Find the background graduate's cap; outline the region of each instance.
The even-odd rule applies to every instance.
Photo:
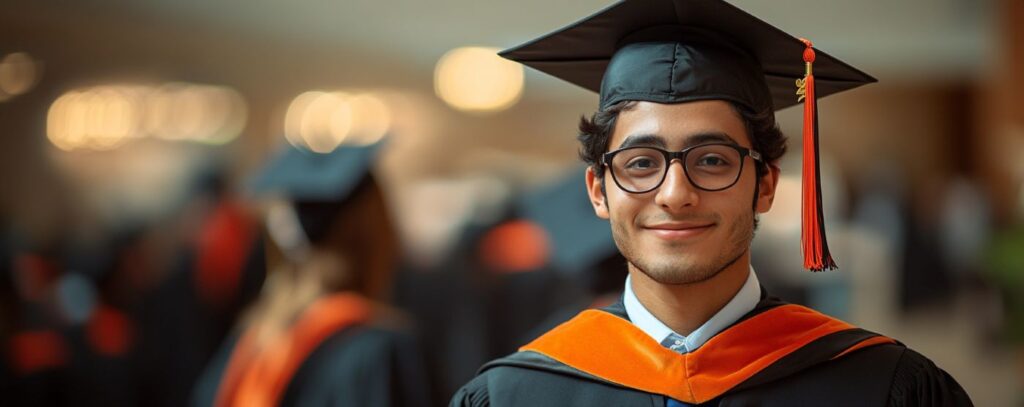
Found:
[[[251,191],[257,195],[279,195],[294,201],[318,201],[333,202],[344,201],[353,190],[369,173],[383,142],[362,146],[341,146],[328,153],[319,153],[290,146],[279,153],[267,164],[251,182]]]
[[[812,47],[810,41],[798,39],[721,0],[623,0],[587,18],[520,46],[501,52],[501,56],[517,61],[600,94],[600,110],[622,101],[648,101],[662,103],[676,103],[710,99],[731,101],[758,113],[781,109],[805,101],[804,146],[804,225],[802,238],[806,268],[816,271],[835,268],[825,241],[818,184],[816,99],[876,81],[870,76]]]
[[[547,235],[551,248],[550,262],[559,270],[570,273],[581,273],[593,271],[593,267],[605,260],[619,255],[607,221],[592,215],[592,207],[584,183],[584,167],[572,170],[566,176],[525,195],[518,203],[518,211],[521,216],[543,228]]]
[[[326,235],[335,216],[341,206],[370,174],[380,148],[385,140],[374,144],[362,146],[351,146],[343,145],[328,153],[319,153],[290,146],[275,156],[257,175],[250,183],[250,192],[257,196],[277,196],[291,201],[298,221],[308,240],[316,242]]]

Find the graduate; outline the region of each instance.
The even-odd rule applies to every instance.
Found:
[[[585,181],[594,213],[609,222],[616,245],[628,262],[622,300],[606,308],[587,310],[521,347],[517,353],[488,363],[451,399],[452,406],[746,406],[864,405],[961,406],[972,404],[960,384],[930,361],[896,340],[774,298],[760,286],[749,255],[758,215],[771,209],[780,171],[777,164],[785,149],[785,139],[775,122],[774,111],[799,104],[804,110],[803,157],[803,249],[805,269],[816,271],[836,268],[825,238],[817,168],[817,99],[876,81],[870,76],[818,50],[809,41],[799,40],[721,0],[624,0],[566,28],[501,53],[505,57],[599,93],[599,111],[580,122],[581,155],[589,165]]]
[[[255,181],[254,189],[261,194],[278,193],[290,201],[269,211],[268,230],[274,249],[270,263],[274,266],[258,300],[200,379],[193,394],[193,406],[296,406],[300,405],[405,406],[430,405],[430,394],[418,344],[404,315],[385,304],[397,251],[397,241],[383,193],[370,171],[381,143],[368,146],[344,146],[324,155],[291,147],[269,165]]]

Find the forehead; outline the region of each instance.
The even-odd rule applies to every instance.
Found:
[[[707,100],[682,103],[666,104],[643,101],[636,102],[631,108],[621,112],[616,120],[615,127],[608,145],[609,150],[615,150],[627,137],[645,135],[656,136],[663,139],[669,149],[682,149],[686,144],[687,139],[701,134],[724,134],[731,138],[740,146],[751,147],[744,123],[739,114],[728,102],[717,100]]]

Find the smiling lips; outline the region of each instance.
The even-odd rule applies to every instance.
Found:
[[[668,240],[677,240],[695,237],[711,229],[715,223],[703,222],[672,222],[670,223],[663,223],[645,226],[645,228],[653,233],[660,238]]]

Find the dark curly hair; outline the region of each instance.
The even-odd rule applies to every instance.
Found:
[[[592,167],[597,177],[603,178],[604,172],[604,167],[601,159],[603,154],[608,151],[608,143],[615,126],[616,120],[621,112],[630,110],[636,103],[635,101],[624,101],[614,104],[606,109],[595,112],[589,119],[584,116],[580,117],[578,139],[581,144],[579,155],[582,160]],[[774,114],[770,109],[763,112],[755,112],[737,103],[729,102],[742,119],[752,143],[753,149],[761,153],[763,160],[756,165],[758,179],[767,173],[767,165],[776,161],[786,152],[786,138],[777,125]]]

